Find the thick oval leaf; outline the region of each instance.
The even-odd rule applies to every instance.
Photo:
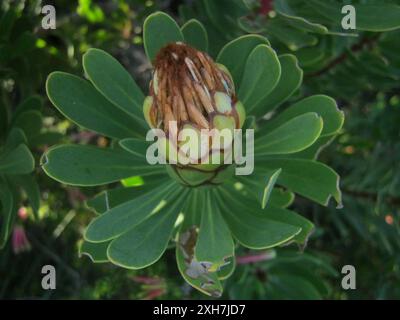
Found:
[[[271,20],[268,26],[264,31],[272,37],[273,37],[278,41],[282,43],[286,46],[292,51],[296,51],[302,48],[310,46],[315,46],[318,42],[318,38],[315,36],[297,28],[293,27],[284,20],[279,18]]]
[[[232,192],[232,189],[221,189],[218,190],[219,204],[224,217],[233,235],[243,246],[254,249],[262,249],[269,248],[280,245],[289,241],[301,232],[301,228],[296,226],[272,220],[266,217],[258,206],[253,204],[249,206],[238,200],[239,192]]]
[[[245,186],[249,189],[251,194],[255,196],[260,203],[263,210],[266,207],[278,177],[281,171],[282,170],[278,169],[267,173],[261,174],[254,173],[248,176],[238,176],[238,180],[244,183]]]
[[[243,76],[238,93],[239,98],[247,108],[249,114],[251,114],[255,106],[261,101],[274,89],[278,82],[281,75],[281,67],[277,56],[274,50],[270,47],[266,45],[259,45],[251,52],[247,60],[243,74]]]
[[[344,121],[344,114],[338,107],[335,100],[325,95],[315,95],[304,99],[296,103],[281,113],[275,118],[268,121],[261,131],[265,132],[273,130],[288,121],[300,115],[311,112],[317,113],[323,120],[323,129],[321,133],[321,137],[335,134],[342,128]]]
[[[276,0],[274,3],[274,9],[281,15],[287,19],[287,23],[299,29],[309,32],[313,32],[317,33],[324,34],[328,33],[328,29],[324,26],[320,24],[314,23],[308,20],[303,17],[297,15],[292,9],[289,4],[287,0]]]
[[[28,111],[36,111],[40,112],[42,108],[43,104],[42,98],[40,96],[34,95],[33,95],[22,101],[16,108],[14,115],[14,117],[18,116],[20,113]]]
[[[285,208],[289,207],[293,202],[295,198],[295,196],[293,192],[279,188],[274,188],[271,194],[270,199],[270,204],[274,206],[274,207]]]
[[[319,68],[322,68],[321,64],[326,62],[325,61],[325,57],[326,59],[328,57],[330,53],[325,50],[325,45],[320,45],[322,46],[309,47],[301,49],[296,52],[296,56],[299,62],[299,65],[303,68],[307,70],[319,70]]]
[[[206,194],[203,188],[191,188],[187,203],[186,204],[184,210],[184,220],[181,226],[181,230],[187,229],[192,227],[199,228],[201,221],[201,212],[200,208],[202,204],[204,204],[206,200],[205,196]]]
[[[218,271],[218,279],[221,280],[225,280],[229,278],[234,272],[236,267],[236,260],[234,255],[227,260],[226,264],[222,269]]]
[[[85,202],[90,209],[93,209],[96,213],[101,214],[113,208],[136,198],[144,194],[153,190],[164,183],[169,178],[166,174],[164,175],[147,176],[143,178],[139,177],[144,180],[142,185],[130,187],[119,187],[109,190],[104,191],[93,198]]]
[[[278,179],[278,184],[282,185],[293,191],[322,205],[327,206],[332,195],[338,204],[338,208],[342,207],[341,192],[339,188],[339,177],[337,173],[329,167],[319,162],[299,159],[283,159],[256,159],[257,165],[268,170],[282,168],[282,172]]]
[[[307,148],[299,152],[291,154],[285,157],[296,159],[301,159],[316,160],[319,156],[319,155],[322,151],[322,150],[331,144],[335,138],[334,134],[333,136],[320,136],[314,144]]]
[[[32,141],[35,137],[39,135],[42,127],[42,116],[40,112],[38,111],[33,110],[29,110],[21,113],[15,118],[13,126],[19,128],[23,130],[29,142],[29,145],[32,145]]]
[[[302,246],[305,246],[310,235],[314,228],[313,224],[309,221],[303,217],[292,211],[268,205],[263,211],[258,208],[251,212],[257,215],[267,218],[271,221],[279,222],[285,224],[300,228],[301,231],[296,234],[291,240],[297,243]],[[227,193],[225,197],[225,200],[233,205],[240,205],[244,208],[250,208],[254,207],[252,200],[242,192],[238,192],[232,187],[227,186],[226,189]]]
[[[208,36],[207,32],[202,23],[195,19],[191,19],[184,24],[181,29],[183,35],[186,43],[191,46],[201,51],[207,52],[208,48]]]
[[[89,257],[93,263],[105,263],[110,262],[107,256],[107,251],[109,244],[110,246],[111,241],[99,243],[93,243],[86,241],[84,241],[79,248],[79,256],[81,257],[84,255]]]
[[[113,149],[106,149],[89,146],[71,145],[61,145],[49,149],[43,156],[41,161],[44,171],[52,178],[60,182],[72,185],[89,186],[101,185],[113,182],[136,175],[144,175],[164,173],[165,169],[160,166],[152,166],[148,165],[145,159],[137,157],[123,150]]]
[[[289,99],[292,95],[300,86],[302,82],[303,76],[303,72],[300,68],[297,59],[294,55],[286,54],[279,56],[279,60],[281,67],[281,76],[278,83],[274,89],[261,101],[255,106],[252,113],[258,116],[262,116],[273,110]]]
[[[168,205],[178,196],[176,192],[171,193],[173,187],[176,188],[176,184],[170,182],[168,183],[153,189],[134,199],[112,208],[92,221],[89,225],[84,236],[87,241],[94,242],[102,242],[110,240],[119,236],[144,220],[151,214],[158,210],[163,206]]]
[[[21,144],[13,150],[8,153],[4,154],[0,157],[0,174],[6,174],[11,175],[18,174],[16,175],[22,174],[26,174],[31,173],[34,169],[34,159],[31,153],[26,145]]]
[[[195,250],[195,256],[198,261],[212,262],[212,265],[209,269],[210,272],[216,271],[228,262],[228,258],[234,255],[234,243],[228,227],[223,219],[216,202],[216,200],[208,191],[206,195],[206,201],[202,207],[200,231],[198,237]]]
[[[188,270],[193,262],[191,262],[184,256],[183,250],[180,246],[176,246],[176,258],[178,269],[180,273],[187,283],[192,286],[192,287],[209,296],[216,297],[220,297],[222,294],[223,288],[217,272],[210,272],[206,271],[201,275],[197,276],[193,276]],[[186,233],[182,231],[180,235],[184,234]],[[179,243],[182,239],[178,238]]]
[[[151,144],[151,143],[142,139],[130,138],[128,139],[124,139],[120,141],[119,142],[120,146],[127,151],[139,157],[146,157],[146,154],[148,149]]]
[[[51,146],[56,144],[60,142],[65,138],[65,135],[59,132],[49,131],[47,131],[39,134],[29,139],[30,146],[35,147]]]
[[[276,207],[272,206],[268,206],[264,211],[264,213],[268,218],[295,226],[301,227],[301,232],[296,235],[293,239],[293,241],[300,245],[303,249],[307,244],[308,238],[312,233],[314,229],[314,225],[310,221],[294,212],[289,210]]]
[[[98,91],[104,95],[107,99],[115,105],[131,115],[135,120],[135,126],[138,126],[137,130],[141,130],[144,136],[148,126],[146,124],[144,120],[142,108],[144,99],[144,94],[123,66],[113,57],[103,50],[95,49],[89,49],[83,57],[83,67],[89,79]]]
[[[157,12],[152,14],[145,20],[143,28],[143,35],[145,51],[148,58],[153,63],[156,57],[160,49],[170,43],[177,42],[183,42],[184,38],[182,33],[179,27],[175,21],[168,15],[162,12]]]
[[[3,154],[5,154],[16,148],[21,144],[27,144],[27,139],[25,134],[23,130],[19,128],[15,127],[13,127],[9,133],[7,137],[6,142],[2,151]]]
[[[120,109],[110,102],[102,95],[88,82],[76,76],[67,73],[59,72],[54,72],[47,78],[46,88],[49,98],[53,104],[63,115],[79,125],[90,130],[92,130],[110,137],[119,139],[142,135],[135,129],[135,120],[128,114]]]
[[[278,154],[288,154],[298,152],[305,149],[313,144],[319,137],[323,128],[323,123],[322,118],[315,113],[307,113],[296,117],[288,121],[279,127],[264,135],[259,136],[255,141],[255,156]]]
[[[170,203],[141,223],[137,225],[113,241],[109,247],[107,253],[108,257],[112,263],[130,269],[140,269],[148,266],[156,262],[162,255],[166,249],[168,242],[171,237],[174,225],[184,203],[185,197],[188,191],[181,188],[177,188],[180,192],[180,198]]]
[[[250,54],[254,49],[257,46],[261,44],[269,45],[269,41],[265,38],[261,36],[257,35],[245,35],[234,40],[225,45],[222,49],[217,58],[217,62],[222,64],[227,67],[231,74],[235,83],[236,87],[240,87],[241,82],[245,68],[246,62]]]
[[[198,260],[195,256],[195,247],[198,240],[198,230],[200,226],[202,217],[202,204],[206,203],[206,195],[207,193],[205,189],[196,188],[191,190],[184,211],[184,219],[180,226],[177,239],[176,252],[176,258],[179,271],[188,284],[207,295],[216,297],[220,297],[222,293],[222,285],[219,279],[219,272],[211,271],[212,263],[205,261]],[[221,271],[228,267],[229,266],[224,266]]]
[[[314,112],[321,116],[323,120],[324,126],[323,130],[321,133],[321,137],[330,136],[335,134],[339,132],[343,125],[344,121],[344,113],[339,109],[335,100],[328,96],[324,95],[315,95],[304,99],[298,102],[287,109],[283,112],[275,119],[270,122],[273,127],[275,127],[288,120],[301,114],[309,112]]]

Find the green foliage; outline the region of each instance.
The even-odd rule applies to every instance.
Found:
[[[322,299],[331,293],[332,289],[327,281],[323,280],[327,278],[334,279],[338,277],[337,271],[332,268],[330,259],[320,254],[312,253],[300,253],[292,251],[272,251],[261,252],[258,256],[253,252],[247,252],[238,258],[241,265],[238,266],[236,272],[232,278],[228,280],[226,287],[229,299],[257,299],[262,298],[270,300],[309,300]]]
[[[267,203],[275,182],[325,205],[332,194],[339,203],[338,177],[330,168],[316,163],[299,159],[274,159],[278,155],[295,154],[310,147],[320,136],[323,130],[325,135],[332,136],[339,130],[343,122],[342,114],[336,109],[329,110],[331,102],[327,96],[320,103],[324,104],[326,98],[328,111],[320,113],[313,103],[315,99],[288,110],[278,121],[279,125],[269,130],[258,130],[255,149],[256,166],[263,175],[264,168],[274,168],[278,163],[283,172],[260,190],[263,194],[261,206],[250,200],[250,195],[234,188],[235,181],[225,183],[218,187],[187,188],[165,182],[157,189],[153,189],[132,200],[123,199],[115,208],[109,208],[106,204],[106,212],[92,222],[86,231],[85,240],[94,245],[85,244],[85,250],[92,250],[93,260],[104,261],[106,256],[111,263],[131,269],[141,269],[156,262],[164,252],[171,237],[179,213],[183,213],[184,225],[179,228],[177,239],[177,255],[179,270],[190,284],[206,294],[219,297],[223,291],[218,276],[230,262],[234,253],[232,236],[244,246],[257,249],[269,248],[293,241],[304,246],[314,225],[292,211],[275,207]],[[105,149],[83,146],[60,146],[50,149],[43,157],[42,161],[45,172],[58,181],[72,185],[91,186],[106,184],[136,175],[152,175],[162,173],[164,169],[148,165],[144,157],[145,143],[135,139],[124,139],[135,135],[130,129],[138,127],[136,117],[129,117],[144,94],[134,95],[139,89],[117,61],[101,50],[91,49],[84,57],[84,68],[94,86],[75,76],[58,72],[50,74],[47,83],[47,94],[56,107],[79,125],[115,139],[123,139],[120,143],[126,151],[116,147]],[[240,97],[249,113],[271,94],[278,96],[272,91],[279,82],[281,75],[281,67],[279,59],[267,40],[258,36],[248,36],[231,42],[220,52],[218,62],[238,66],[231,71],[236,78],[242,78],[236,84]],[[149,16],[144,23],[144,46],[149,60],[153,61],[157,51],[168,43],[183,40],[181,28],[165,13],[156,13]],[[290,82],[288,90],[282,82],[277,105],[288,98],[283,92],[291,95],[294,91]],[[305,185],[300,178],[291,176],[298,170],[300,165],[301,179],[308,179]],[[253,188],[252,175],[242,181],[246,190],[247,181]],[[193,205],[192,201],[199,203],[199,197],[204,205],[203,209]],[[129,101],[120,96],[120,92],[129,92]],[[239,65],[235,52],[244,63]],[[204,31],[199,22],[195,22],[198,29]],[[106,251],[106,255],[98,253],[100,248]],[[105,78],[99,70],[108,71]],[[160,30],[166,36],[160,37]]]
[[[0,6],[0,247],[0,298],[144,299],[153,298],[184,299],[219,297],[230,299],[395,299],[400,298],[399,215],[399,107],[398,82],[400,74],[399,43],[399,2],[392,0],[378,1],[372,0],[352,1],[357,13],[357,30],[343,30],[341,23],[343,2],[310,0],[226,0],[166,1],[161,0],[57,1],[57,30],[40,29],[40,1],[5,1]],[[206,53],[229,70],[248,115],[243,128],[255,128],[255,170],[251,176],[219,177],[220,186],[187,188],[172,180],[164,166],[148,166],[144,156],[149,145],[144,139],[147,129],[143,116],[142,107],[150,76],[151,63],[158,51],[170,41],[182,41]],[[50,263],[57,267],[57,291],[43,291],[36,277],[43,265]],[[357,290],[341,290],[339,272],[346,263],[354,265],[357,272]],[[11,234],[23,224],[32,252],[17,253]],[[195,172],[183,178],[204,180],[204,174]],[[61,139],[71,144],[56,145]],[[115,272],[115,265],[125,267]]]
[[[35,160],[29,148],[35,148],[42,144],[49,143],[44,137],[48,132],[42,132],[41,100],[36,97],[30,97],[18,105],[15,109],[16,110],[5,124],[5,131],[0,137],[0,171],[1,209],[0,213],[1,229],[1,233],[0,248],[4,247],[12,231],[13,226],[16,220],[17,213],[24,198],[27,198],[36,216],[38,215],[40,196],[39,187],[32,175],[35,168]],[[13,109],[4,98],[2,106],[7,114]]]

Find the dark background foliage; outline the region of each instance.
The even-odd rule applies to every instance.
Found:
[[[307,31],[294,26],[290,19],[280,14],[279,1],[246,1],[247,7],[240,1],[129,0],[77,1],[57,0],[44,3],[55,5],[57,12],[57,30],[41,30],[41,1],[2,1],[0,16],[0,95],[2,108],[8,112],[8,116],[0,114],[0,128],[2,144],[19,104],[34,95],[42,98],[43,131],[55,133],[49,140],[30,147],[36,161],[47,147],[60,140],[106,146],[110,141],[76,127],[56,113],[45,96],[44,85],[47,74],[56,69],[78,74],[82,55],[88,48],[95,47],[108,51],[124,65],[145,90],[152,70],[143,53],[142,24],[148,14],[162,9],[183,22],[193,17],[203,22],[210,34],[211,52],[217,52],[225,42],[248,32],[257,32],[267,36],[278,53],[290,52],[297,56],[305,72],[304,83],[296,98],[318,93],[327,94],[335,98],[346,115],[345,126],[341,133],[319,156],[342,176],[341,185],[344,197],[344,209],[320,207],[298,198],[293,205],[315,223],[317,228],[303,254],[293,246],[260,253],[242,249],[238,253],[238,264],[234,276],[227,281],[224,298],[239,299],[400,299],[400,145],[399,30],[362,30],[357,37],[338,35],[335,21],[315,17],[330,33]],[[87,256],[78,257],[83,228],[94,214],[84,205],[84,201],[102,190],[98,188],[80,190],[61,185],[43,174],[37,160],[34,175],[41,191],[41,207],[35,220],[24,192],[19,206],[28,213],[27,219],[20,213],[15,225],[24,227],[31,250],[16,253],[12,239],[0,253],[0,298],[83,298],[87,299],[108,298],[122,299],[165,298],[205,298],[185,284],[177,270],[173,250],[169,250],[162,260],[149,268],[139,271],[128,271],[109,265],[93,264]],[[57,290],[44,291],[41,287],[41,266],[51,264],[57,268]],[[341,286],[341,270],[344,265],[355,265],[357,272],[357,289],[345,291]],[[307,13],[301,4],[291,9],[307,19]],[[396,3],[396,1],[353,1],[357,3]],[[341,1],[327,2],[333,5],[342,5]]]

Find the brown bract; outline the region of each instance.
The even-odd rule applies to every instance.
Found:
[[[206,53],[199,51],[183,43],[172,43],[161,49],[156,58],[155,63],[155,69],[153,79],[150,85],[150,94],[153,98],[153,104],[150,110],[150,120],[153,127],[162,129],[166,132],[168,132],[170,121],[176,121],[178,130],[182,129],[183,125],[188,123],[200,129],[208,129],[212,128],[212,120],[215,114],[225,114],[216,108],[215,93],[220,92],[225,93],[231,100],[233,106],[237,100],[233,82],[229,74],[223,70],[223,67],[218,66]],[[224,111],[232,116],[232,109]]]

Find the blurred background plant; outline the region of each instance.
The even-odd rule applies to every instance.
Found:
[[[2,148],[0,159],[4,159],[6,142],[16,131],[21,132],[20,141],[37,162],[29,171],[12,177],[0,172],[0,179],[13,187],[13,218],[6,237],[9,241],[0,253],[0,298],[85,298],[180,299],[205,298],[186,285],[179,275],[175,265],[174,250],[168,250],[164,258],[148,269],[141,271],[126,271],[107,264],[92,264],[89,257],[77,254],[81,241],[83,228],[94,215],[84,204],[85,200],[100,192],[102,188],[80,190],[60,185],[41,173],[37,160],[42,151],[60,140],[106,146],[110,141],[74,126],[67,120],[61,120],[45,98],[44,82],[49,72],[57,69],[79,74],[82,55],[91,47],[101,48],[114,55],[144,88],[151,75],[151,67],[146,60],[142,47],[142,23],[147,15],[158,10],[167,11],[183,23],[193,18],[200,20],[208,31],[212,52],[216,53],[226,41],[247,33],[259,33],[268,37],[278,54],[291,53],[296,55],[304,72],[304,84],[293,99],[319,92],[339,98],[339,105],[346,114],[345,126],[339,137],[322,152],[320,159],[337,170],[342,177],[344,209],[319,207],[297,198],[291,206],[306,215],[317,227],[303,253],[287,247],[260,253],[242,249],[238,254],[236,272],[227,282],[223,298],[238,299],[371,299],[400,299],[400,211],[400,135],[399,48],[400,9],[398,1],[380,1],[368,0],[350,1],[359,9],[357,30],[344,31],[340,26],[342,1],[292,0],[161,0],[157,1],[141,0],[18,1],[6,0],[1,2],[0,23],[0,137]],[[57,291],[44,291],[41,287],[41,266],[52,263],[57,269]],[[357,290],[344,291],[341,287],[341,267],[348,264],[355,265],[357,272]],[[57,15],[57,29],[44,30],[40,26],[42,16],[40,9],[43,4],[55,4]],[[40,187],[40,206],[37,200],[39,190],[33,202],[27,180]],[[5,193],[2,188],[0,223],[4,229]]]

